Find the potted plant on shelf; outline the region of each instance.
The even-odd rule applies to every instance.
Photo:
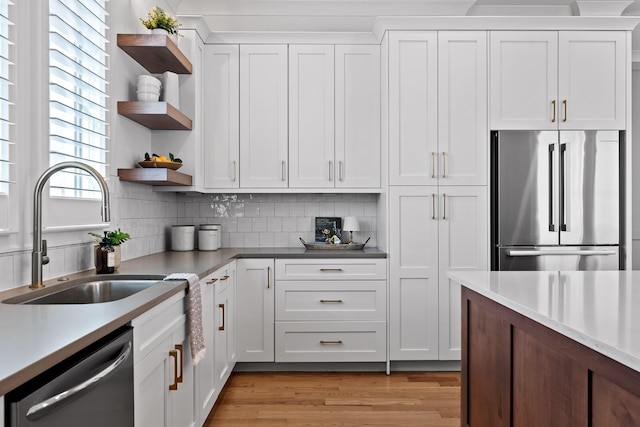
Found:
[[[161,8],[155,5],[148,14],[147,19],[139,18],[142,24],[153,33],[162,32],[171,35],[174,42],[177,42],[177,38],[179,35],[178,28],[183,24],[179,24],[177,20],[169,15]]]
[[[109,240],[109,243],[114,247],[115,253],[115,269],[117,270],[120,265],[121,261],[121,250],[120,245],[131,238],[130,234],[123,232],[119,229],[111,231],[107,232],[106,236]],[[87,233],[92,236],[95,240],[98,246],[102,241],[105,235],[103,235],[91,232]]]

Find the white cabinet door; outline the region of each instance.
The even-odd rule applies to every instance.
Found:
[[[216,287],[214,308],[215,312],[214,326],[215,334],[215,372],[220,391],[230,375],[235,363],[235,290],[234,276],[230,274],[221,278]]]
[[[461,360],[461,308],[460,285],[450,280],[447,275],[447,271],[473,270],[488,270],[488,225],[487,188],[478,186],[440,186],[440,214],[438,235],[439,247],[439,360]]]
[[[215,348],[215,332],[214,323],[215,285],[221,276],[217,271],[201,279],[200,283],[202,294],[202,310],[203,332],[206,350],[205,355],[195,368],[196,402],[196,406],[199,423],[203,425],[208,415],[211,410],[220,391],[218,387],[214,370]]]
[[[557,102],[558,78],[557,74],[558,66],[557,31],[493,31],[490,35],[490,48],[491,52],[490,63],[490,117],[491,129],[497,130],[514,129],[526,129],[549,130],[558,129],[559,107]]]
[[[420,186],[410,187],[405,186],[390,188],[390,248],[389,253],[390,273],[390,360],[438,360],[438,200],[437,187],[433,186],[426,187]]]
[[[560,118],[559,123],[560,129],[625,129],[626,75],[626,34],[621,31],[560,31],[559,36],[559,90],[558,97]]]
[[[483,31],[438,32],[438,139],[439,185],[486,185],[488,133],[487,126],[487,32]]]
[[[380,187],[380,67],[380,45],[336,45],[335,50],[335,158],[337,165],[335,186],[341,188],[375,188]]]
[[[274,326],[275,318],[274,259],[237,259],[237,267],[236,294],[237,298],[236,311],[236,334],[237,362],[274,362]]]
[[[206,45],[204,51],[204,66],[206,73],[203,79],[204,83],[204,174],[205,188],[239,188],[239,182],[238,174],[240,150],[239,109],[239,45]]]
[[[169,351],[172,350],[171,337],[168,337],[140,362],[136,364],[134,371],[134,384],[135,402],[134,415],[136,427],[170,427],[169,418],[170,410],[168,385],[172,383],[174,378],[173,367],[173,361],[169,357]]]
[[[170,390],[171,406],[171,421],[170,425],[174,427],[192,427],[196,425],[194,398],[195,391],[192,358],[186,324],[185,324],[173,334],[172,339],[173,349],[177,352],[178,362],[177,366],[178,370],[177,377],[177,390],[173,391]]]
[[[334,148],[334,47],[323,45],[290,45],[289,50],[289,188],[300,188],[334,187],[335,175]]]
[[[240,45],[240,178],[242,187],[259,188],[284,188],[288,186],[287,177],[288,133],[288,106],[287,45]]]
[[[437,33],[424,31],[416,32],[403,32],[389,32],[389,184],[394,185],[436,185],[438,177],[437,162],[438,148],[437,144],[438,132],[438,96]]]

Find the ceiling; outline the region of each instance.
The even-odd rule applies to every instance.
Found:
[[[377,16],[557,16],[598,15],[618,16],[622,15],[640,15],[640,0],[375,0],[167,0],[178,16],[202,16],[209,30],[216,33],[235,32],[371,32]]]

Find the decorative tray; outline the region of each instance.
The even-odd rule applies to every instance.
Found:
[[[363,243],[330,244],[326,243],[307,243],[300,237],[299,239],[305,247],[306,249],[313,250],[356,250],[363,249],[366,244],[370,238],[369,238]]]
[[[170,162],[148,161],[141,161],[137,163],[143,168],[167,168],[173,170],[175,170],[179,169],[182,165],[182,163],[178,162]]]

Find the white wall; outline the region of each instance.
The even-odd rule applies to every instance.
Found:
[[[633,245],[632,249],[633,253],[632,268],[634,270],[640,269],[640,166],[640,149],[638,149],[640,134],[640,70],[633,70],[632,75],[632,86],[631,90],[632,102],[632,129],[636,129],[633,133],[632,150],[632,163],[634,166],[632,170],[632,233]]]

